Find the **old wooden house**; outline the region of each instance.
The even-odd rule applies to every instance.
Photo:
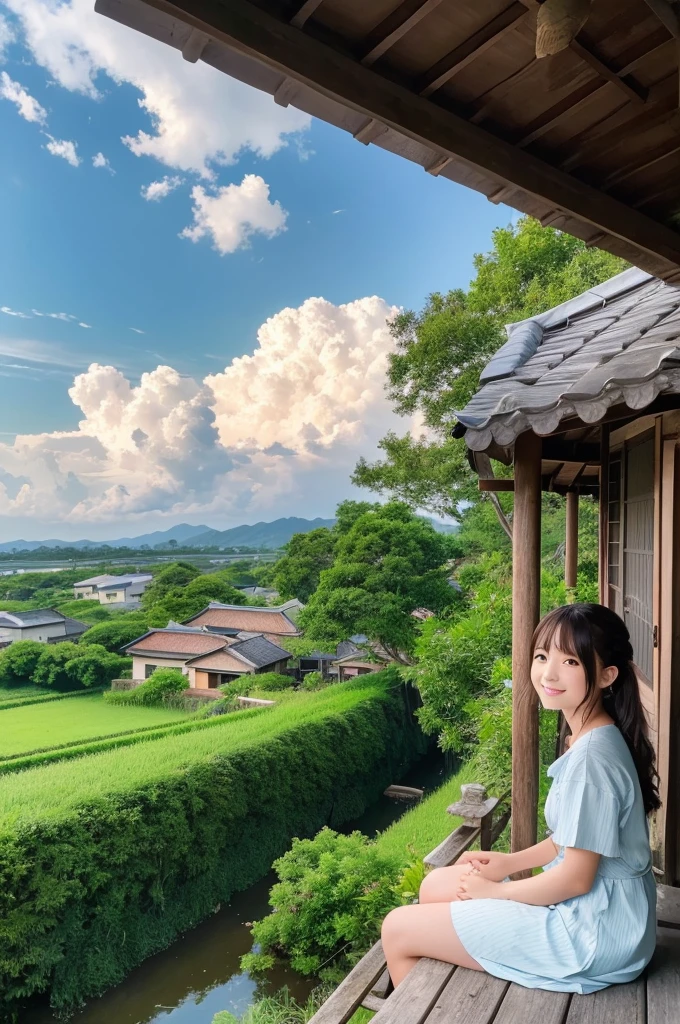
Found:
[[[222,71],[348,132],[361,144],[379,146],[422,166],[426,172],[460,183],[623,257],[655,279],[635,271],[576,301],[572,314],[562,308],[513,328],[506,344],[488,367],[482,387],[459,420],[485,488],[493,488],[489,457],[512,463],[514,491],[513,846],[525,846],[536,841],[537,709],[529,684],[528,641],[538,617],[540,502],[542,488],[564,491],[569,508],[567,570],[574,577],[578,494],[596,494],[600,503],[600,598],[625,615],[633,635],[643,697],[658,749],[664,804],[656,823],[656,867],[665,883],[678,883],[678,752],[680,641],[677,334],[677,284],[680,280],[679,10],[673,0],[563,0],[560,4],[518,0],[96,0],[96,10]],[[376,1024],[491,1024],[584,1024],[667,1024],[678,1019],[680,996],[680,902],[670,886],[662,892],[658,955],[641,981],[586,996],[528,990],[433,961],[422,961],[389,999],[372,992],[385,967],[379,946],[369,953],[316,1016],[317,1024],[344,1024],[360,1004],[377,1010]],[[482,828],[468,825],[467,844]]]

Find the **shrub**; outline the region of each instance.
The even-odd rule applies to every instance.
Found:
[[[312,840],[294,839],[291,849],[273,865],[280,881],[271,888],[270,900],[274,912],[254,925],[252,933],[261,951],[242,958],[242,970],[266,969],[271,966],[278,950],[285,949],[293,968],[302,973],[336,978],[354,952],[360,954],[379,937],[381,923],[386,913],[398,902],[394,890],[398,875],[392,862],[380,856],[375,844],[357,831],[345,836],[324,827]],[[343,962],[324,967],[343,949]]]
[[[127,613],[93,626],[79,640],[80,645],[87,645],[96,644],[103,647],[109,652],[118,653],[122,647],[132,642],[147,631],[147,621],[145,615],[135,612]]]
[[[42,652],[38,660],[32,680],[38,685],[66,691],[86,687],[108,685],[128,663],[127,659],[109,652],[102,647],[94,644],[85,647],[69,642],[53,645],[42,645]]]
[[[328,679],[323,676],[321,672],[317,671],[312,671],[305,674],[301,684],[302,689],[309,691],[316,691],[330,684]]]
[[[294,687],[296,682],[295,677],[284,674],[273,672],[266,672],[254,675],[251,684],[261,690],[270,691],[276,691],[283,690]]]
[[[178,669],[157,669],[147,680],[134,689],[118,691],[109,691],[103,696],[110,703],[146,706],[160,705],[167,698],[177,695],[187,688],[188,684],[187,677]]]
[[[24,685],[28,682],[32,681],[39,658],[45,650],[45,645],[37,641],[29,640],[20,640],[13,643],[8,647],[0,651],[0,685],[5,686]]]

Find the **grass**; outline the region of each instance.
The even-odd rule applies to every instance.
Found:
[[[0,712],[5,712],[15,707],[24,708],[30,705],[39,704],[87,696],[101,695],[105,687],[98,687],[90,689],[80,689],[76,691],[52,691],[45,688],[35,687],[31,693],[16,697],[8,696],[0,700]],[[16,691],[20,691],[25,688],[16,687]]]
[[[24,821],[37,818],[52,818],[60,816],[77,806],[110,794],[129,792],[151,785],[171,773],[216,755],[230,754],[254,744],[275,739],[282,731],[316,721],[334,713],[341,713],[380,693],[385,683],[366,682],[366,678],[361,682],[350,682],[333,686],[317,693],[299,695],[297,700],[280,704],[272,708],[249,710],[220,718],[220,726],[161,738],[72,760],[50,764],[0,778],[0,820],[9,818]],[[135,714],[151,709],[125,708]]]
[[[187,714],[177,710],[110,705],[100,696],[84,696],[50,703],[39,703],[24,707],[19,706],[2,712],[0,738],[0,758],[26,753],[113,734],[185,720]]]

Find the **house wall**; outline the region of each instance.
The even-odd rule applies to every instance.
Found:
[[[651,670],[647,677],[640,675],[639,692],[656,755],[662,808],[652,816],[651,833],[655,863],[667,885],[680,882],[680,802],[677,792],[677,780],[680,776],[680,590],[678,586],[680,579],[680,409],[656,416],[644,416],[618,429],[609,431],[602,471],[605,482],[601,495],[601,600],[620,613],[646,590],[634,576],[627,596],[616,581],[621,578],[626,524],[616,520],[617,507],[614,494],[610,493],[611,465],[629,447],[646,438],[653,438],[653,446],[648,444],[654,462],[653,523],[647,518],[646,531],[653,530],[651,601],[647,595],[641,604],[652,606],[640,613],[647,618],[652,636]],[[629,531],[631,549],[639,546],[640,530],[634,538]],[[640,619],[633,623],[640,633]],[[649,532],[644,546],[649,547]],[[640,567],[632,565],[638,575]],[[625,491],[625,469],[622,490]],[[621,540],[617,549],[617,533]]]
[[[184,661],[177,659],[165,659],[160,656],[143,656],[134,655],[133,660],[132,677],[136,680],[144,680],[146,676],[146,665],[154,665],[159,668],[165,668],[180,669],[186,675],[188,675],[188,670]],[[191,657],[188,654],[187,658]]]
[[[124,587],[119,590],[111,590],[99,591],[97,596],[102,605],[110,605],[120,603],[125,603],[127,590]]]
[[[228,675],[231,673],[220,673],[213,671],[190,668],[189,669],[190,688],[211,689],[223,684],[223,675]],[[247,675],[251,674],[244,665],[244,670],[240,675]]]
[[[47,642],[48,638],[65,636],[65,624],[62,622],[47,625],[13,629],[4,628],[0,628],[0,641],[8,641],[12,642],[28,639],[41,642]]]
[[[90,586],[88,587],[74,587],[74,599],[81,599],[98,600],[99,596],[95,586]]]

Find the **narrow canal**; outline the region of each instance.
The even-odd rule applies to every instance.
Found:
[[[296,999],[304,1001],[316,982],[282,966],[269,971],[265,977],[256,979],[239,970],[239,959],[251,949],[252,939],[246,924],[268,913],[268,894],[276,876],[272,873],[245,891],[236,894],[230,903],[196,928],[184,934],[168,949],[150,958],[128,976],[125,981],[69,1018],[72,1024],[210,1024],[215,1013],[225,1009],[240,1017],[259,996],[272,994],[285,985]],[[382,796],[355,821],[347,822],[342,831],[360,830],[371,837],[398,819],[412,805]],[[452,773],[440,751],[432,750],[405,775],[392,781],[432,791]],[[35,1009],[25,1016],[21,1024],[56,1024],[61,1020],[48,1010]]]

